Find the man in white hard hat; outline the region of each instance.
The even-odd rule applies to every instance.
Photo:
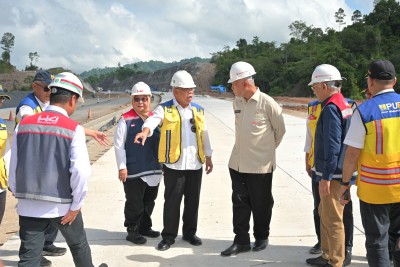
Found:
[[[316,126],[314,141],[314,160],[315,174],[319,182],[319,187],[320,203],[319,207],[321,244],[322,255],[315,258],[310,258],[306,260],[307,264],[314,266],[327,266],[343,267],[345,256],[345,236],[343,220],[343,213],[344,207],[340,202],[337,197],[342,181],[342,174],[343,160],[346,147],[343,142],[348,129],[353,111],[349,104],[340,92],[342,84],[342,77],[336,67],[328,64],[323,64],[316,67],[313,73],[309,84],[312,88],[318,100],[321,104],[322,110]]]
[[[50,86],[50,104],[45,111],[25,118],[17,125],[13,137],[9,181],[10,189],[18,200],[17,209],[19,220],[21,245],[19,251],[19,267],[40,267],[43,246],[45,242],[45,232],[50,224],[56,227],[63,235],[70,249],[76,266],[93,266],[90,247],[87,241],[82,218],[80,211],[87,193],[88,187],[87,183],[90,175],[90,164],[83,127],[68,117],[75,112],[78,100],[82,97],[83,86],[79,79],[71,73],[66,72],[56,75]],[[103,267],[108,265],[102,263]]]
[[[20,102],[16,108],[16,115],[15,119],[16,125],[24,118],[44,111],[49,106],[50,94],[50,90],[49,85],[52,81],[53,77],[48,70],[38,70],[35,75],[31,85],[33,91],[20,101]],[[46,231],[45,242],[42,252],[43,256],[61,256],[65,254],[67,250],[64,248],[55,246],[54,242],[58,234],[58,230],[54,226],[50,225]],[[93,137],[99,144],[104,145],[109,143],[107,136],[105,133],[86,128],[84,127],[85,135]],[[42,257],[40,267],[47,267],[52,265],[51,261],[44,257]]]
[[[165,200],[163,214],[163,222],[162,241],[158,244],[157,249],[163,251],[168,249],[174,243],[178,233],[181,201],[183,196],[185,197],[183,214],[182,239],[195,246],[202,245],[202,240],[196,236],[197,228],[199,203],[202,175],[203,169],[201,165],[205,164],[205,170],[208,175],[213,169],[212,158],[212,150],[205,120],[204,108],[192,102],[195,86],[192,76],[187,72],[182,70],[177,72],[173,75],[171,82],[174,98],[157,106],[154,111],[154,115],[145,121],[142,132],[136,135],[135,142],[144,144],[147,137],[152,135],[155,128],[160,124],[160,143],[158,153],[159,162],[164,164],[163,168],[165,191],[164,196]]]
[[[225,250],[221,252],[221,256],[229,256],[252,250],[256,252],[267,248],[270,231],[270,224],[274,202],[272,194],[272,184],[273,172],[276,167],[276,157],[275,152],[285,133],[285,127],[281,107],[270,97],[261,91],[255,84],[253,77],[256,73],[252,65],[241,61],[233,64],[230,71],[230,78],[228,83],[232,83],[232,89],[235,95],[235,99],[233,103],[233,109],[235,117],[235,143],[229,161],[229,168],[232,184],[233,226],[235,237],[232,245]],[[253,215],[254,235],[255,241],[253,247],[250,246],[250,238],[249,231],[251,214]]]
[[[160,136],[159,129],[155,129],[152,136],[148,138],[144,146],[134,143],[134,138],[138,132],[142,132],[142,126],[145,120],[153,114],[150,111],[150,105],[152,93],[150,88],[145,82],[138,82],[132,88],[131,96],[132,100],[132,109],[122,115],[117,126],[114,137],[114,146],[118,170],[118,179],[123,183],[125,195],[125,203],[124,212],[125,218],[124,225],[127,229],[128,235],[125,239],[135,244],[143,244],[147,241],[145,236],[155,238],[159,236],[161,232],[152,230],[152,222],[151,217],[155,204],[155,200],[157,196],[159,184],[162,177],[161,165],[158,161],[158,148]]]

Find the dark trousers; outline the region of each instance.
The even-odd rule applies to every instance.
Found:
[[[4,191],[0,193],[0,226],[2,221],[4,215],[6,203],[6,199],[7,191]]]
[[[270,223],[272,215],[272,210],[274,202],[272,194],[272,173],[259,174],[247,173],[241,173],[229,168],[232,184],[233,222],[234,233],[235,233],[234,243],[244,245],[250,243],[249,231],[250,227],[250,221],[251,213],[253,216],[253,224],[254,238],[257,240],[264,240],[269,237],[270,227]]]
[[[346,250],[351,250],[353,246],[354,219],[353,218],[353,209],[352,200],[344,207],[343,216],[343,221],[345,232],[345,244]],[[320,231],[320,217],[318,212],[318,208],[320,203],[319,186],[319,182],[312,181],[312,191],[314,202],[314,207],[313,211],[315,230],[319,243],[321,242]]]
[[[19,251],[20,260],[18,264],[19,267],[39,267],[40,265],[42,251],[45,240],[45,232],[49,224],[53,224],[58,229],[64,237],[70,249],[76,267],[93,267],[90,247],[87,241],[86,234],[84,229],[82,216],[79,212],[74,222],[70,225],[61,225],[61,217],[46,219],[48,218],[38,218],[19,216],[19,220],[21,245]]]
[[[138,226],[139,231],[144,231],[149,230],[152,226],[152,222],[151,217],[155,204],[155,199],[157,198],[158,190],[159,186],[150,186],[140,178],[136,179],[128,179],[123,183],[124,187],[125,195],[125,206],[124,210],[125,218],[124,227],[133,227]]]
[[[370,204],[360,200],[360,209],[363,227],[365,231],[367,256],[369,266],[376,267],[383,267],[390,266],[388,246],[389,239],[392,244],[397,244],[392,248],[393,262],[395,267],[400,267],[400,250],[398,243],[400,240],[400,203],[384,204]]]
[[[180,214],[180,207],[183,195],[184,197],[184,206],[182,219],[183,221],[182,232],[183,236],[190,238],[197,233],[198,213],[202,176],[202,167],[198,170],[175,170],[164,166],[164,180],[165,190],[164,195],[165,203],[164,201],[163,220],[164,228],[161,235],[162,235],[163,239],[169,240],[173,240],[176,238],[179,226]]]
[[[58,232],[58,231],[57,227],[50,223],[45,231],[45,239],[44,248],[52,246],[57,236]]]

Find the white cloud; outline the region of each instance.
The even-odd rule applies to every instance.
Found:
[[[157,60],[170,61],[197,56],[210,58],[210,53],[222,50],[225,45],[233,47],[240,38],[245,38],[250,43],[255,35],[263,41],[287,42],[290,38],[288,27],[294,20],[302,20],[309,24],[324,30],[328,27],[339,29],[334,19],[334,14],[339,7],[344,8],[349,25],[353,10],[345,4],[345,0],[333,0],[327,1],[309,0],[163,0],[130,1],[126,0],[113,1],[77,0],[64,1],[60,0],[48,0],[36,1],[26,0],[12,1],[0,0],[0,35],[8,31],[15,35],[15,45],[11,55],[11,63],[21,70],[29,63],[28,52],[37,52],[40,56],[38,66],[45,68],[60,66],[70,69],[78,73],[95,67],[117,66],[118,62],[125,64],[140,60]]]

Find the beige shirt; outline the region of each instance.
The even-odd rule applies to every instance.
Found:
[[[276,169],[276,158],[275,151],[282,139],[285,133],[285,127],[282,112],[282,108],[270,97],[258,89],[251,98],[246,102],[244,98],[236,97],[233,103],[233,107],[235,116],[235,142],[229,162],[229,168],[233,169],[239,172],[246,173],[269,173]]]

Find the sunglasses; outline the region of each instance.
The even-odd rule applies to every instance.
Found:
[[[196,133],[196,129],[195,122],[193,118],[192,118],[189,120],[191,124],[193,124],[191,127],[191,131],[194,133]]]
[[[47,86],[49,85],[44,85],[37,83],[36,84],[42,88],[44,92],[49,92],[50,90],[51,89]]]
[[[147,102],[148,100],[148,98],[147,97],[144,97],[140,98],[134,98],[134,101],[138,103],[142,101],[143,102]]]

